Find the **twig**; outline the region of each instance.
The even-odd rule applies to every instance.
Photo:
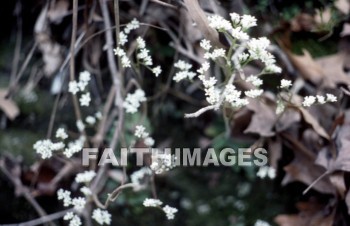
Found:
[[[163,2],[158,0],[149,0],[152,2],[156,3],[160,5],[174,9],[178,9],[179,8],[175,6],[168,3]]]

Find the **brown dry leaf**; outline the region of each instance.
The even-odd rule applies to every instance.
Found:
[[[301,118],[300,113],[294,110],[295,109],[288,108],[281,116],[276,124],[276,131],[279,132],[285,131],[287,129],[294,124],[300,122]]]
[[[348,0],[336,0],[334,4],[337,9],[344,14],[348,15],[350,11],[350,5]]]
[[[344,172],[335,172],[331,175],[330,176],[330,180],[333,185],[336,189],[338,193],[341,197],[343,200],[346,193],[346,187],[344,179]]]
[[[316,63],[322,68],[324,78],[322,86],[326,87],[335,88],[337,84],[341,83],[342,84],[350,85],[350,79],[344,71],[344,66],[345,62],[349,56],[344,52],[339,52],[339,53],[323,57],[316,59]]]
[[[273,168],[278,169],[278,162],[282,156],[282,142],[280,137],[278,136],[277,135],[276,139],[270,138],[267,143],[269,152],[269,163]]]
[[[293,214],[289,215],[285,214],[278,215],[274,220],[279,226],[332,226],[334,222],[334,211],[330,214],[326,215],[326,211],[324,211],[325,206],[319,204],[315,202],[307,202],[303,203],[298,203],[297,206],[301,213],[297,214]]]
[[[307,110],[302,107],[299,107],[299,111],[300,111],[304,119],[308,124],[312,126],[312,127],[318,135],[319,135],[329,140],[330,138],[328,134],[322,126],[318,123],[317,119],[310,114]]]
[[[44,7],[39,16],[37,20],[34,28],[36,41],[41,52],[42,52],[44,64],[44,71],[47,76],[51,76],[60,66],[63,61],[61,50],[61,46],[57,43],[52,40],[50,30],[48,24],[48,19],[47,15],[48,7]]]
[[[290,59],[293,64],[300,72],[304,79],[308,80],[315,84],[320,84],[322,81],[324,76],[323,75],[323,71],[321,67],[315,62],[310,54],[307,50],[303,50],[303,55],[299,56],[294,54],[289,51],[286,51],[286,52]]]
[[[47,13],[47,15],[50,21],[56,24],[60,24],[63,18],[63,17],[67,15],[69,7],[69,2],[66,0],[60,0],[51,5]]]
[[[315,163],[302,155],[296,153],[295,159],[288,165],[284,167],[286,174],[281,184],[284,185],[297,181],[301,182],[308,186],[312,184],[318,178],[325,173],[326,170],[322,167],[314,164]],[[312,188],[313,189],[319,192],[327,194],[334,194],[335,192],[333,187],[328,177],[325,177],[316,183]]]
[[[275,135],[273,128],[276,122],[277,118],[277,117],[273,108],[265,104],[260,101],[253,99],[252,99],[247,107],[250,110],[254,112],[250,123],[248,127],[244,132],[245,133],[253,133],[258,134],[263,137],[270,137]]]
[[[196,24],[199,29],[203,34],[205,38],[209,40],[217,47],[223,47],[223,46],[219,40],[219,36],[218,32],[209,26],[209,23],[206,15],[200,6],[198,2],[198,0],[184,0],[184,2],[187,8],[188,12],[192,19]]]
[[[350,144],[350,132],[349,134],[350,128],[350,124],[346,124],[342,126],[341,126],[337,132],[337,134],[335,142],[337,153],[338,153],[336,158],[332,166],[332,170],[340,170],[350,172],[350,148],[349,150]]]
[[[0,107],[2,110],[10,120],[13,120],[19,115],[20,111],[18,107],[15,102],[10,99],[7,99],[6,96],[8,92],[7,91],[7,90],[0,89]]]

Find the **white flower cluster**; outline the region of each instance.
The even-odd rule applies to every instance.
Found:
[[[302,105],[305,107],[309,107],[316,103],[320,104],[324,104],[328,102],[335,102],[337,101],[337,97],[332,94],[326,94],[326,98],[325,96],[318,95],[314,96],[308,96],[304,97],[304,99]]]
[[[263,83],[263,81],[261,79],[254,75],[249,76],[246,80],[246,82],[249,82],[256,87],[260,87]]]
[[[176,211],[177,213],[178,211],[178,209],[173,207],[171,207],[168,205],[167,205],[162,208],[162,209],[166,215],[167,219],[169,220],[174,219]],[[164,203],[158,199],[148,198],[146,198],[143,203],[144,206],[147,207],[159,207]]]
[[[284,89],[288,89],[291,85],[292,87],[292,81],[284,79],[282,79],[281,82],[280,88]]]
[[[85,136],[80,136],[78,140],[72,141],[68,143],[68,147],[66,148],[65,149],[63,153],[67,158],[71,158],[74,154],[80,152],[82,149],[84,145],[86,139]]]
[[[233,108],[234,107],[237,108],[242,107],[248,104],[249,103],[247,99],[243,98],[241,98],[241,94],[242,92],[237,90],[235,86],[231,84],[227,84],[224,92],[225,101],[231,104]],[[245,93],[247,96],[250,95],[249,92],[253,92],[251,91],[246,91]],[[252,95],[255,93],[250,94]]]
[[[123,104],[123,106],[126,110],[126,112],[131,113],[136,113],[138,108],[140,107],[140,103],[146,101],[145,92],[141,89],[137,89],[133,94],[129,93],[126,98]]]
[[[135,18],[130,22],[129,22],[123,30],[119,34],[119,45],[124,46],[128,41],[127,36],[131,31],[139,28],[140,26],[140,25],[139,21]]]
[[[164,203],[158,199],[146,198],[143,203],[144,206],[147,207],[157,207],[162,205]]]
[[[97,222],[101,225],[105,224],[110,225],[111,221],[111,214],[106,210],[102,210],[98,208],[99,209],[95,209],[92,214],[92,219],[96,220],[96,222]]]
[[[153,63],[152,60],[151,56],[149,55],[149,51],[146,47],[144,39],[140,37],[138,37],[136,41],[137,41],[137,48],[138,52],[136,56],[141,62],[143,64],[147,66],[152,66]]]
[[[135,128],[135,130],[134,135],[139,138],[142,138],[144,142],[145,145],[149,147],[153,146],[155,142],[153,138],[149,136],[149,133],[145,131],[145,127],[142,125],[137,125]]]
[[[66,190],[60,189],[57,192],[58,200],[62,200],[65,207],[72,206],[73,206],[75,211],[79,213],[83,212],[82,211],[85,207],[87,202],[85,198],[83,197],[71,198],[71,192]],[[111,222],[111,214],[107,212],[109,211],[99,209],[95,209],[93,212],[92,217],[94,219],[101,225],[105,224],[109,225]],[[71,226],[78,226],[82,225],[82,223],[80,217],[76,214],[72,212],[67,212],[63,218],[65,220],[70,221],[69,224]],[[86,176],[89,177],[90,179],[90,176]]]
[[[178,60],[174,65],[174,67],[179,69],[180,71],[177,72],[173,78],[174,81],[178,82],[185,79],[189,79],[192,80],[196,75],[196,73],[190,71],[190,70],[192,67],[192,65],[182,60]]]
[[[147,178],[151,176],[152,175],[152,171],[147,167],[144,167],[132,173],[130,176],[131,181],[135,186],[134,190],[140,190],[144,188],[145,186],[143,185],[147,182]]]
[[[210,105],[215,105],[219,102],[221,93],[220,89],[216,88],[215,85],[217,82],[216,78],[214,77],[209,77],[208,80],[204,74],[202,74],[197,77],[201,80],[204,86],[204,88],[206,99]],[[204,66],[203,65],[201,69],[198,70],[203,71],[204,71]],[[203,70],[201,70],[202,68]]]
[[[84,71],[79,74],[79,80],[78,82],[74,80],[75,81],[70,81],[69,84],[68,91],[74,95],[76,95],[80,90],[80,92],[84,92],[88,83],[91,79],[91,76],[89,72],[88,71]],[[89,105],[91,101],[90,93],[88,92],[86,92],[82,94],[79,100],[81,106],[89,106]]]
[[[267,166],[264,166],[260,167],[256,175],[260,178],[262,179],[268,177],[271,179],[274,179],[276,176],[276,170],[272,167]]]
[[[92,180],[96,175],[95,171],[89,170],[91,171],[86,171],[82,173],[77,174],[75,180],[78,183],[88,183],[92,181]]]
[[[36,151],[36,153],[40,154],[42,159],[50,158],[52,156],[53,152],[53,151],[57,151],[62,149],[66,146],[65,145],[63,142],[59,142],[53,143],[50,139],[46,139],[44,140],[40,140],[36,142],[33,146],[33,147]]]
[[[68,138],[68,136],[65,130],[63,129],[65,128],[60,128],[58,129],[57,129],[55,137],[58,138],[63,139],[61,140],[66,140],[64,139]]]
[[[178,209],[173,207],[171,207],[167,205],[164,207],[163,206],[163,211],[165,212],[167,219],[172,220],[170,219],[174,219],[175,213],[178,212]]]
[[[174,168],[175,156],[167,153],[152,153],[151,160],[152,158],[152,162],[150,166],[150,167],[156,174],[160,174],[173,168]]]
[[[268,222],[260,220],[257,220],[254,225],[255,226],[271,226]]]
[[[119,56],[121,60],[122,67],[126,68],[131,67],[131,62],[126,54],[126,53],[121,47],[117,47],[114,51],[115,55]]]

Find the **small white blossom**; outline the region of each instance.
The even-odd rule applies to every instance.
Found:
[[[80,187],[80,191],[86,196],[90,196],[92,193],[91,189],[85,186],[84,185],[81,189]]]
[[[172,220],[170,219],[174,219],[174,214],[179,211],[175,208],[171,207],[167,205],[164,207],[163,206],[163,211],[165,212],[167,219]]]
[[[85,129],[85,125],[84,124],[81,120],[77,120],[76,123],[77,129],[78,127],[79,132],[81,132]]]
[[[98,111],[98,112],[95,113],[95,117],[98,119],[102,119],[102,113]]]
[[[124,50],[122,48],[118,47],[115,49],[114,50],[115,55],[120,56],[125,56],[126,54]]]
[[[154,73],[157,78],[160,74],[161,74],[162,70],[160,66],[157,66],[152,69],[152,73]]]
[[[57,191],[58,200],[63,200],[63,204],[66,208],[67,207],[70,205],[71,205],[72,201],[71,196],[70,197],[71,193],[71,192],[66,190],[60,189]]]
[[[40,140],[36,142],[33,146],[33,147],[39,155],[40,154],[43,159],[49,158],[52,156],[52,152],[55,151],[62,149],[65,145],[61,142],[54,143],[49,139],[45,139],[47,140]]]
[[[129,59],[129,58],[125,55],[121,57],[121,61],[122,67],[126,68],[131,67],[131,63]]]
[[[88,83],[91,79],[91,75],[90,72],[86,71],[84,71],[80,73],[79,76],[79,81]]]
[[[144,130],[146,130],[144,126],[142,125],[137,125],[135,128],[135,130],[134,135],[139,138],[145,138],[149,136],[149,134]]]
[[[337,97],[332,94],[326,94],[326,99],[327,97],[326,101],[329,102],[336,102],[337,101]]]
[[[126,34],[122,31],[119,33],[119,37],[118,44],[122,46],[123,46],[127,43],[128,39]]]
[[[249,35],[245,32],[241,30],[243,29],[240,27],[235,27],[237,28],[233,28],[231,31],[231,35],[235,38],[239,40],[247,40],[249,39]]]
[[[152,158],[152,163],[150,166],[150,167],[156,174],[160,174],[166,171],[168,171],[174,167],[175,156],[167,153],[152,153],[151,160]]]
[[[68,90],[68,91],[74,95],[78,92],[79,92],[79,86],[77,82],[75,81],[70,81],[68,87],[69,85]]]
[[[204,74],[204,72],[208,71],[210,67],[209,61],[208,63],[207,61],[203,63],[201,68],[197,70],[198,73],[203,74]]]
[[[160,199],[146,198],[143,203],[144,206],[147,207],[154,207],[161,206],[163,204],[162,201],[158,200]]]
[[[232,12],[234,13],[231,13],[229,14],[232,22],[235,26],[236,25],[240,23],[240,15],[236,13]]]
[[[248,82],[252,83],[254,86],[258,87],[262,85],[263,83],[263,81],[259,78],[256,76],[252,75],[250,76],[245,80]]]
[[[209,26],[215,29],[220,30],[224,30],[228,31],[232,29],[232,26],[230,22],[222,17],[218,15],[214,15],[209,17],[208,18],[209,22]]]
[[[141,49],[144,49],[146,46],[144,39],[141,37],[139,37],[136,39],[137,43],[137,47]]]
[[[89,125],[94,125],[96,122],[96,118],[92,116],[87,116],[85,120]]]
[[[184,62],[186,61],[181,60],[177,61],[174,65],[174,67],[175,67],[183,71],[187,71],[191,69],[192,67],[192,65],[188,63]]]
[[[325,97],[320,95],[316,95],[317,101],[319,104],[323,104],[327,102],[326,101]]]
[[[249,28],[257,25],[257,19],[255,17],[248,15],[243,15],[241,18],[241,23],[240,21],[241,26],[245,29],[248,29]]]
[[[251,98],[255,98],[262,95],[263,91],[262,89],[251,89],[253,90],[246,91],[244,92],[246,96],[250,97]]]
[[[72,205],[75,207],[73,208],[79,212],[81,212],[84,208],[86,203],[86,199],[82,197],[77,197],[79,198],[73,198],[72,201]]]
[[[69,224],[69,226],[78,226],[82,225],[81,219],[76,215],[74,215],[74,216],[71,220]]]
[[[264,178],[269,177],[270,179],[274,179],[276,176],[276,170],[272,167],[266,166],[262,166],[261,168],[260,166],[258,173],[257,171],[257,175],[258,177],[263,179]]]
[[[211,45],[209,40],[203,39],[200,43],[200,45],[204,50],[209,51],[212,46]]]
[[[67,138],[68,138],[68,136],[64,129],[62,128],[58,128],[60,129],[57,129],[55,137],[58,138],[62,139],[63,140]]]
[[[153,138],[150,137],[146,137],[144,140],[144,144],[149,147],[152,147],[153,146],[155,142]]]
[[[137,89],[133,94],[129,93],[125,99],[123,106],[126,110],[126,112],[131,113],[135,113],[140,106],[141,104],[139,103],[146,101],[145,93],[143,90],[139,89]]]
[[[70,220],[75,216],[73,212],[68,212],[64,215],[63,219],[66,220]]]
[[[139,170],[134,172],[130,175],[131,182],[136,185],[138,186],[138,188],[142,188],[142,184],[144,184],[145,178],[152,175],[152,171],[147,167],[144,167]],[[136,189],[138,190],[140,189]]]
[[[124,32],[127,34],[131,33],[129,32],[136,29],[140,27],[140,25],[139,21],[135,18],[130,22],[128,23],[124,29]]]
[[[88,92],[84,94],[83,94],[79,100],[80,101],[80,105],[83,106],[89,106],[91,100],[90,93]]]
[[[261,220],[257,220],[255,224],[253,225],[256,226],[272,226],[270,224],[266,222]]]
[[[220,57],[225,57],[225,50],[222,48],[217,48],[219,49],[214,49],[211,55],[211,58],[214,60]]]
[[[292,86],[292,82],[290,80],[282,79],[281,82],[280,88],[290,88],[288,87]]]
[[[97,222],[101,225],[105,224],[109,225],[111,222],[111,214],[106,210],[102,210],[98,208],[99,209],[95,209],[92,214],[92,219],[96,220],[96,222]]]
[[[91,170],[92,171],[86,171],[82,173],[77,174],[75,180],[78,183],[87,183],[91,182],[91,181],[96,175],[96,173],[95,172]]]
[[[83,136],[82,136],[77,140],[73,141],[75,142],[71,142],[68,144],[68,148],[65,149],[63,153],[67,158],[71,158],[74,154],[80,152],[82,149],[85,141],[85,137]]]
[[[316,102],[316,97],[312,96],[306,96],[305,98],[304,96],[304,100],[302,104],[302,105],[306,107],[310,107],[312,105]]]

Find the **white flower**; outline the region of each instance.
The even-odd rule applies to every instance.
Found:
[[[71,219],[71,220],[69,224],[69,226],[78,226],[82,225],[81,219],[76,215]]]
[[[212,46],[211,45],[209,40],[203,39],[200,43],[200,45],[204,50],[209,51]]]
[[[150,167],[156,174],[160,174],[173,168],[175,167],[174,162],[176,158],[175,156],[170,154],[171,153],[152,153],[151,157],[152,161],[152,163],[150,166]]]
[[[178,82],[184,79],[186,79],[186,78],[191,80],[192,79],[197,75],[193,72],[187,71],[180,71],[178,72],[177,72],[173,78],[174,81]]]
[[[242,28],[240,27],[236,27],[238,28],[233,28],[231,31],[231,35],[235,38],[239,40],[247,40],[249,39],[249,35],[243,31],[242,32]]]
[[[119,37],[118,44],[122,46],[126,44],[128,40],[127,37],[127,35],[123,32],[122,31],[119,33]]]
[[[249,76],[246,80],[247,82],[251,82],[254,86],[258,87],[262,85],[263,83],[263,81],[259,78],[256,76],[253,75]]]
[[[90,93],[88,92],[84,94],[83,94],[79,100],[80,101],[80,105],[83,106],[89,106],[91,100]]]
[[[95,113],[95,117],[98,119],[102,119],[102,113],[98,111],[98,112]]]
[[[148,176],[152,175],[152,171],[148,168],[146,167],[144,167],[139,170],[134,172],[130,175],[131,182],[136,185],[140,187],[141,187],[141,183],[142,185],[145,180],[143,179],[147,176]]]
[[[282,71],[283,70],[279,67],[273,64],[269,65],[266,65],[265,69],[263,69],[267,72],[272,73],[281,73]]]
[[[79,198],[73,198],[72,201],[72,205],[75,207],[73,208],[79,212],[81,212],[84,208],[86,203],[86,199],[82,197],[77,197]]]
[[[257,25],[257,19],[255,17],[248,15],[243,15],[241,18],[241,23],[240,21],[241,26],[245,29],[248,29],[249,28]]]
[[[136,39],[137,43],[137,47],[141,49],[144,49],[146,46],[144,39],[141,37],[139,37]]]
[[[323,104],[326,103],[325,97],[324,96],[316,95],[317,101],[319,104]]]
[[[250,97],[251,98],[255,98],[262,95],[263,91],[262,89],[251,89],[253,90],[246,91],[244,92],[246,96]]]
[[[147,137],[144,139],[144,143],[145,145],[150,147],[154,145],[155,142],[153,138],[149,137]]]
[[[257,220],[255,224],[253,225],[256,226],[270,226],[270,224],[266,222],[261,220]]]
[[[145,131],[145,127],[142,125],[137,125],[135,128],[135,130],[134,135],[139,138],[145,138],[149,136],[150,135],[146,132]]]
[[[125,99],[123,106],[126,110],[126,112],[131,113],[135,113],[140,106],[140,103],[146,101],[145,93],[143,90],[139,89],[137,89],[133,94],[129,93]]]
[[[87,116],[85,120],[88,124],[93,125],[96,123],[96,118],[92,116]]]
[[[90,196],[92,193],[91,189],[85,186],[84,185],[81,189],[80,187],[80,191],[86,196]]]
[[[231,23],[222,17],[218,15],[214,15],[209,17],[208,18],[209,22],[209,26],[215,29],[220,30],[224,30],[228,31],[232,29],[232,27]]]
[[[211,67],[210,66],[209,62],[205,61],[202,65],[202,67],[196,71],[199,72],[197,73],[204,74],[204,72],[209,71],[207,70]]]
[[[163,208],[164,213],[165,211],[166,216],[169,220],[174,219],[174,214],[179,211],[175,208],[171,207],[167,205],[164,207]]]
[[[232,23],[235,25],[239,24],[240,20],[240,18],[239,14],[232,12],[234,13],[231,13],[229,14],[231,19]]]
[[[95,209],[92,214],[92,219],[96,220],[96,222],[97,222],[101,225],[105,224],[109,225],[111,222],[111,214],[106,210],[102,210],[98,208],[99,209]]]
[[[139,28],[140,25],[138,20],[135,18],[130,22],[128,23],[124,29],[124,32],[127,34],[131,33],[129,32],[136,29]]]
[[[77,82],[75,81],[70,81],[69,84],[68,91],[74,95],[78,92],[79,92],[79,86]]]
[[[88,83],[91,79],[91,75],[90,72],[86,71],[82,72],[79,74],[79,81]]]
[[[121,61],[122,67],[126,68],[131,67],[131,63],[129,59],[129,58],[125,55],[121,57]]]
[[[55,137],[58,138],[60,138],[64,140],[64,139],[68,138],[68,136],[64,129],[65,128],[60,128],[58,129],[57,129]]]
[[[160,66],[156,66],[158,67],[154,67],[152,70],[152,74],[153,72],[157,78],[158,77],[162,71],[162,70]]]
[[[337,97],[332,94],[326,94],[327,100],[325,101],[330,102],[336,102],[337,101]]]
[[[316,102],[316,97],[312,96],[306,96],[305,98],[304,96],[304,100],[302,104],[302,105],[306,107],[310,107],[312,105]]]
[[[69,158],[73,156],[73,154],[74,154],[81,151],[82,149],[86,138],[83,136],[81,136],[81,137],[73,142],[70,142],[68,145],[68,149],[67,147],[63,153],[67,158]]]
[[[64,215],[63,219],[66,220],[70,220],[75,216],[73,212],[68,212]]]
[[[282,79],[281,82],[280,88],[290,88],[288,87],[292,86],[292,82],[290,80]]]
[[[64,143],[60,142],[54,143],[49,139],[45,139],[47,140],[40,140],[36,142],[33,146],[33,147],[39,155],[40,154],[42,159],[50,158],[52,155],[52,151],[56,151],[61,149],[65,147]]]
[[[177,61],[174,65],[174,67],[175,67],[183,71],[187,71],[191,69],[192,67],[192,65],[188,63],[184,62],[186,61],[181,60]]]
[[[71,192],[66,190],[60,189],[57,191],[58,200],[63,200],[63,204],[66,208],[67,207],[70,205],[71,205],[72,201],[71,196],[70,197],[71,193]]]
[[[125,56],[126,54],[124,50],[122,48],[118,47],[115,49],[114,50],[115,55],[120,56]]]
[[[85,125],[84,124],[81,120],[77,120],[76,123],[77,129],[78,127],[79,132],[81,132],[85,129]]]
[[[260,167],[258,173],[257,171],[257,176],[263,179],[264,178],[269,177],[270,179],[274,179],[276,176],[276,170],[272,167],[266,166],[262,166],[264,167]]]
[[[163,204],[162,201],[158,200],[160,199],[146,198],[143,203],[144,206],[147,207],[155,207],[159,206]]]
[[[95,172],[91,170],[92,171],[85,171],[84,173],[80,173],[76,175],[75,181],[78,183],[89,183],[96,175],[96,173]]]
[[[250,55],[246,53],[243,53],[239,55],[238,58],[239,61],[242,65],[244,63],[249,59]]]
[[[225,50],[222,48],[217,48],[219,49],[214,49],[211,55],[211,58],[214,60],[219,57],[225,57]]]

